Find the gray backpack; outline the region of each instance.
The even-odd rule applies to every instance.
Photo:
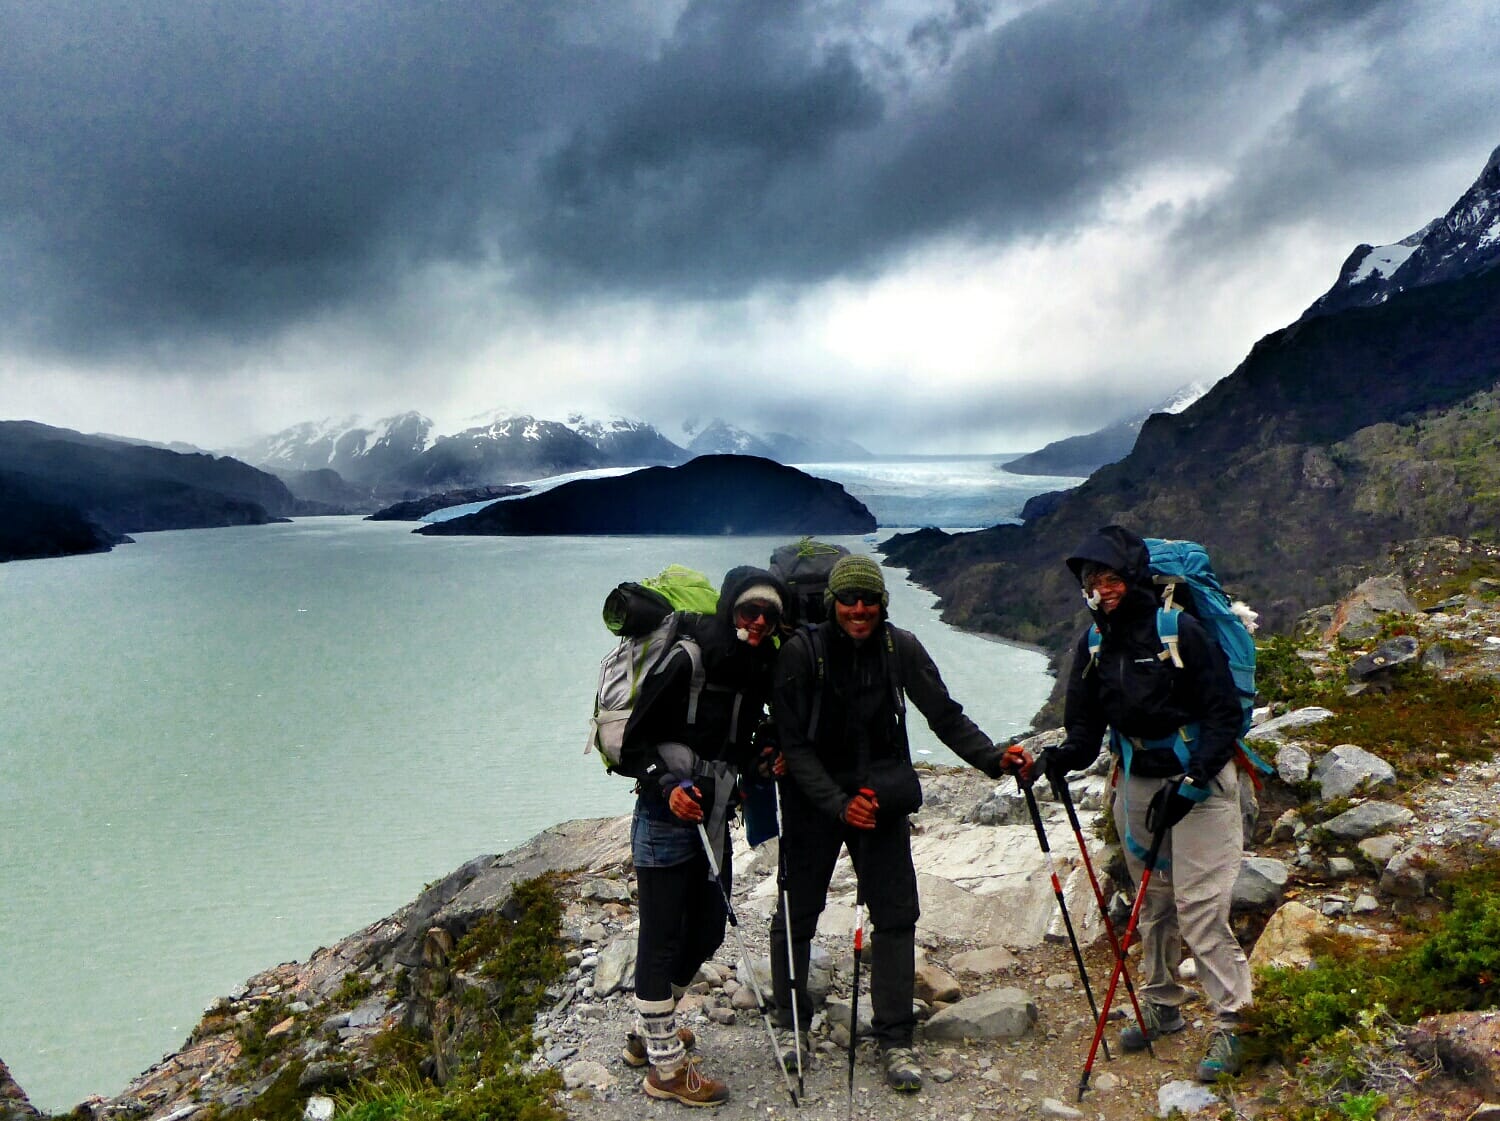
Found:
[[[593,715],[590,720],[585,752],[597,751],[607,771],[637,777],[629,765],[622,767],[622,753],[625,731],[647,677],[663,668],[673,650],[681,648],[690,660],[692,668],[687,719],[689,725],[696,721],[698,702],[706,681],[701,648],[684,626],[684,613],[670,612],[655,628],[644,634],[622,637],[615,649],[602,660]]]

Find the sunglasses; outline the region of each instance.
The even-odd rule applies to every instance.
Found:
[[[734,611],[737,620],[743,624],[750,624],[763,618],[769,625],[774,626],[780,621],[781,611],[772,603],[761,601],[749,601],[735,607]]]
[[[875,607],[882,606],[883,594],[859,589],[852,589],[833,593],[835,600],[842,605],[851,607],[862,601],[866,606]]]

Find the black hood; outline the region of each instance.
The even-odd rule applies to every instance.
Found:
[[[1149,568],[1149,551],[1143,539],[1135,533],[1119,525],[1107,525],[1088,537],[1065,562],[1081,586],[1083,565],[1091,562],[1108,566],[1123,577],[1129,589],[1121,606],[1125,608],[1127,616],[1133,616],[1137,611],[1154,610],[1159,598]],[[1096,619],[1102,620],[1102,613],[1090,608]]]

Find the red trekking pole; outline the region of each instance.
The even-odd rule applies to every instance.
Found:
[[[1124,957],[1122,953],[1117,955],[1089,1052],[1079,1083],[1077,1100],[1081,1101],[1087,1090],[1092,1068],[1103,1034],[1113,996],[1124,965]],[[1154,831],[1151,843],[1145,859],[1143,872],[1123,939],[1123,947],[1127,947],[1134,932],[1152,874],[1155,868],[1161,846],[1169,828],[1163,823]]]
[[[1064,807],[1079,846],[1083,864],[1087,872],[1102,919],[1113,950],[1115,960],[1120,963],[1123,980],[1149,1054],[1155,1059],[1154,1050],[1126,963],[1125,952],[1126,947],[1121,945],[1087,849],[1087,845],[1067,784],[1063,783],[1052,783],[1053,792]]]

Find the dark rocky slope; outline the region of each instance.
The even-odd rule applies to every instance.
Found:
[[[1500,268],[1399,294],[1384,303],[1305,321],[1261,339],[1239,368],[1184,414],[1151,417],[1128,458],[1102,469],[1032,522],[953,537],[932,530],[891,540],[885,555],[941,594],[949,621],[1062,650],[1079,622],[1077,589],[1061,563],[1071,548],[1096,526],[1119,521],[1147,535],[1194,538],[1209,547],[1225,583],[1263,612],[1267,625],[1279,629],[1380,562],[1393,541],[1432,533],[1493,533],[1500,522],[1500,499],[1481,466],[1496,457],[1483,438],[1493,399],[1474,397],[1500,380]],[[1421,433],[1443,423],[1455,427],[1450,441],[1422,443]]]
[[[807,533],[852,534],[874,531],[875,517],[841,486],[759,457],[715,455],[701,456],[680,467],[655,467],[618,477],[575,481],[535,496],[497,503],[474,514],[422,527],[415,532],[431,535],[499,534],[538,535],[565,534],[663,534],[706,535]]]
[[[0,470],[5,476],[5,498],[18,512],[24,508],[30,530],[24,549],[9,555],[9,559],[95,551],[132,532],[264,523],[301,511],[290,491],[275,477],[234,460],[203,454],[182,454],[160,448],[132,444],[26,421],[0,422]]]

